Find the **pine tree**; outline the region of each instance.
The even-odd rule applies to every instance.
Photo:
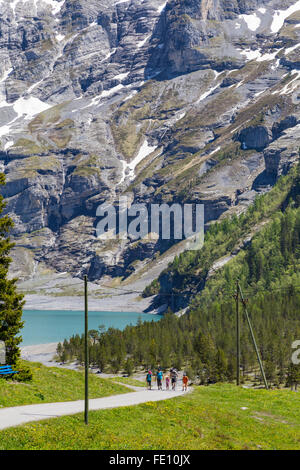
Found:
[[[297,391],[297,387],[300,383],[300,365],[293,364],[291,363],[288,368],[287,379],[287,385],[291,387],[291,389],[295,388]]]
[[[17,279],[8,280],[8,271],[11,260],[9,254],[14,245],[10,241],[8,235],[13,226],[12,221],[7,215],[0,217],[0,305],[0,340],[5,342],[6,350],[6,363],[14,366],[20,357],[20,350],[18,346],[22,342],[22,337],[18,335],[23,325],[22,318],[23,296],[16,293],[16,285]],[[1,215],[5,207],[5,202],[0,194],[0,213]],[[4,175],[0,173],[0,185],[5,185],[5,180]]]
[[[134,368],[134,364],[132,358],[127,358],[127,359],[124,365],[124,372],[129,376],[131,376],[133,374]]]
[[[214,378],[216,382],[221,382],[226,380],[227,376],[227,372],[228,364],[224,351],[220,348],[219,347],[216,354],[215,365],[215,371]]]

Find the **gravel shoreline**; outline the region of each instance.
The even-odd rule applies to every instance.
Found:
[[[56,353],[57,343],[49,343],[45,344],[26,346],[21,346],[21,355],[22,359],[32,362],[39,362],[46,366],[58,367],[59,363],[54,362],[53,359]]]
[[[135,295],[130,294],[126,295],[118,295],[102,298],[97,298],[90,296],[88,303],[90,311],[117,312],[131,312],[144,313],[149,307],[151,303],[151,299],[137,299],[136,293]],[[79,311],[84,309],[84,298],[80,296],[61,296],[57,297],[51,296],[44,296],[32,294],[29,294],[24,297],[26,302],[25,307],[26,310],[60,310]],[[148,314],[159,314],[161,311],[153,310]]]

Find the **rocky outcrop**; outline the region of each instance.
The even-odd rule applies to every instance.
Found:
[[[272,131],[273,139],[275,140],[286,130],[295,127],[298,123],[298,119],[296,116],[290,115],[292,116],[288,116],[279,122],[275,122],[272,127]]]
[[[267,174],[274,176],[277,178],[283,174],[287,174],[292,165],[299,161],[300,135],[300,127],[298,124],[297,126],[284,132],[281,138],[280,138],[269,146],[264,152],[264,156]]]
[[[266,126],[251,126],[242,130],[238,135],[236,139],[241,142],[242,147],[245,151],[247,149],[251,149],[262,150],[271,142],[272,138],[268,129]]]
[[[269,4],[269,1],[257,0],[247,2],[236,0],[230,1],[198,0],[188,1],[170,0],[167,4],[161,26],[163,26],[160,39],[162,45],[160,57],[155,51],[150,60],[151,67],[163,70],[166,75],[191,72],[195,70],[210,68],[220,71],[225,69],[230,70],[241,67],[245,61],[240,53],[237,44],[239,44],[243,35],[252,40],[255,35],[251,35],[252,25],[250,26],[242,15],[249,15],[252,11]],[[263,14],[258,13],[257,19]]]

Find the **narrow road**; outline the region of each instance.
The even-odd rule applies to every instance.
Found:
[[[16,426],[30,422],[42,420],[80,413],[84,411],[84,400],[79,401],[58,403],[40,404],[13,407],[0,409],[0,430]],[[150,402],[165,400],[184,395],[180,388],[178,391],[165,391],[151,390],[153,391],[143,390],[125,394],[117,395],[89,400],[89,410],[97,410],[121,407],[130,406]]]

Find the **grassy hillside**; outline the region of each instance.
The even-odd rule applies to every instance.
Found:
[[[84,399],[84,375],[83,373],[70,370],[57,368],[48,368],[38,363],[30,363],[30,368],[33,374],[33,380],[30,382],[22,383],[16,382],[2,378],[0,380],[0,408],[31,404],[70,401]],[[125,387],[100,378],[96,376],[90,375],[89,386],[90,384],[90,398],[99,398],[111,395],[131,392]]]
[[[99,411],[90,413],[90,423],[88,427],[83,423],[82,415],[60,418],[32,424],[0,432],[0,450],[13,449],[104,449],[131,450],[146,449],[165,450],[178,449],[182,450],[205,449],[300,449],[300,395],[294,392],[282,391],[248,390],[230,385],[221,384],[208,387],[197,387],[193,392],[182,397],[160,402],[151,402],[133,407]]]

